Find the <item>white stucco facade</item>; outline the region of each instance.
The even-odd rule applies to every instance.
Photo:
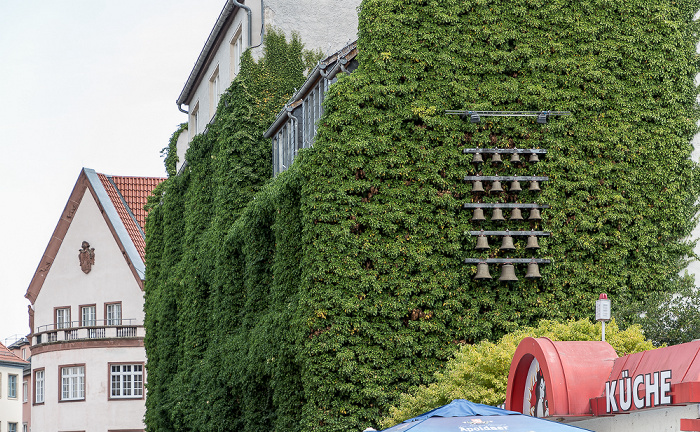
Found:
[[[8,432],[10,423],[17,426],[17,432],[21,432],[23,423],[22,416],[22,381],[23,365],[6,363],[0,361],[0,432]],[[16,384],[14,398],[9,392],[9,385],[11,375],[14,379]]]
[[[143,325],[143,294],[127,265],[123,264],[124,258],[92,195],[86,191],[52,266],[51,270],[46,277],[41,293],[34,303],[34,314],[35,330],[48,330],[44,326],[54,326],[54,307],[70,307],[70,320],[78,324],[81,305],[95,305],[98,322],[105,319],[104,312],[104,304],[122,301],[122,316],[125,320],[134,319],[133,324]],[[89,274],[83,273],[79,264],[78,254],[83,241],[88,241],[91,247],[95,249],[95,262]]]
[[[699,404],[689,404],[687,405],[644,410],[634,411],[620,415],[593,418],[569,422],[570,425],[586,429],[597,432],[625,432],[629,431],[640,432],[680,432],[684,429],[680,427],[682,419],[696,419],[700,415]]]
[[[110,190],[110,179],[85,169],[79,178],[26,296],[32,301],[33,316],[31,320],[31,371],[30,377],[31,429],[36,432],[63,431],[105,432],[114,431],[144,431],[146,356],[143,344],[144,332],[143,294],[139,268],[144,264],[137,251],[138,266],[134,264],[134,255],[127,252],[134,248],[133,228],[129,234],[123,218],[130,213],[116,186]],[[85,248],[93,251],[94,262],[88,265],[78,257]]]

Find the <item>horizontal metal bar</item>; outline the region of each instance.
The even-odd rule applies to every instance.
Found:
[[[466,258],[463,263],[470,264],[486,263],[489,264],[502,264],[506,263],[515,264],[525,264],[534,262],[538,264],[547,264],[551,263],[551,259],[529,258],[508,258],[504,259],[496,258],[490,258],[486,259],[478,258]]]
[[[550,177],[544,176],[465,176],[464,179],[466,181],[474,181],[478,180],[485,181],[540,181],[548,181]]]
[[[530,149],[508,148],[468,148],[463,150],[463,154],[480,153],[486,154],[497,153],[502,154],[525,153],[529,153],[546,154],[548,150],[544,149]]]
[[[473,114],[481,116],[515,117],[536,117],[541,114],[550,115],[572,115],[572,113],[568,111],[548,111],[544,110],[538,111],[482,111],[460,110],[446,110],[445,113],[451,115],[460,115],[469,116]]]
[[[470,231],[470,235],[475,236],[483,235],[486,236],[507,236],[505,235],[516,236],[549,236],[552,234],[548,232],[538,231]]]
[[[466,209],[483,208],[491,208],[512,209],[516,208],[525,209],[531,209],[536,208],[541,209],[545,209],[552,208],[546,204],[520,203],[465,203],[462,207]]]

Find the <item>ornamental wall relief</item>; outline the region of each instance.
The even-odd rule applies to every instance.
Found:
[[[87,275],[91,270],[92,266],[95,261],[95,257],[94,248],[90,248],[90,244],[86,241],[82,241],[82,247],[79,251],[79,258],[80,266],[83,272]]]

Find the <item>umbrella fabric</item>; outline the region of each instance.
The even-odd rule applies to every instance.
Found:
[[[458,399],[449,404],[408,420],[400,424],[387,429],[381,432],[401,432],[405,431],[418,432],[475,432],[498,431],[521,432],[580,432],[586,430],[580,428],[539,418],[527,416],[520,413]]]

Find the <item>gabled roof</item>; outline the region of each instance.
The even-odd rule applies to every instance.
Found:
[[[21,359],[13,353],[0,342],[0,364],[16,364],[21,367],[26,366],[29,362]]]
[[[32,303],[36,300],[48,272],[51,267],[85,192],[89,191],[101,209],[103,216],[117,243],[125,257],[141,289],[145,275],[145,239],[144,228],[146,213],[143,208],[153,189],[166,178],[112,176],[98,173],[91,169],[83,168],[36,271],[25,295]]]

